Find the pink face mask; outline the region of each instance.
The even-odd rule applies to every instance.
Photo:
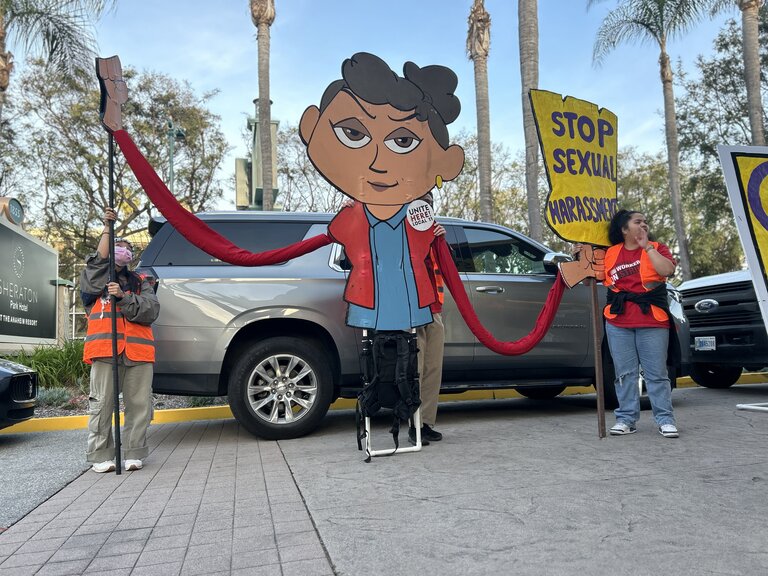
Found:
[[[115,246],[115,264],[119,266],[125,266],[131,262],[133,258],[132,253],[130,249],[122,246]]]

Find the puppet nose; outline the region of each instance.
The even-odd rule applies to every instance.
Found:
[[[373,159],[369,167],[370,170],[376,173],[381,174],[387,173],[387,170],[382,167],[379,158],[379,148],[377,144],[375,154]],[[376,164],[379,160],[378,165]]]

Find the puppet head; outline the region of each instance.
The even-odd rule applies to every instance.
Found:
[[[403,78],[393,72],[382,59],[367,53],[359,53],[342,63],[342,79],[330,84],[323,94],[319,107],[311,106],[305,110],[300,123],[300,135],[307,148],[308,156],[321,175],[344,194],[369,206],[398,207],[422,197],[434,187],[437,180],[450,181],[457,177],[463,167],[464,152],[458,145],[449,145],[447,125],[457,119],[461,103],[453,93],[457,85],[457,76],[444,66],[428,66],[421,68],[411,62],[405,62]]]
[[[118,56],[106,58],[96,58],[97,76],[99,80],[101,97],[100,102],[100,118],[105,129],[110,133],[122,129],[121,105],[127,102],[128,95],[127,86],[123,78],[121,64]]]

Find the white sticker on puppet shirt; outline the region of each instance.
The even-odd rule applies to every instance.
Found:
[[[420,200],[415,200],[409,204],[407,211],[407,219],[409,224],[415,229],[419,231],[425,231],[431,228],[434,223],[434,216],[432,208],[426,201]]]

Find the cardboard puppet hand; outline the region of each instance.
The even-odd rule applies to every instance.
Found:
[[[127,86],[123,78],[121,65],[118,55],[108,58],[96,58],[96,69],[101,91],[100,112],[100,118],[103,125],[110,134],[122,129],[121,106],[127,101],[128,95]]]
[[[584,243],[576,254],[577,259],[571,262],[563,262],[558,265],[565,284],[571,288],[586,278],[593,277],[600,281],[604,280],[605,276],[604,263],[606,249],[585,244]]]

